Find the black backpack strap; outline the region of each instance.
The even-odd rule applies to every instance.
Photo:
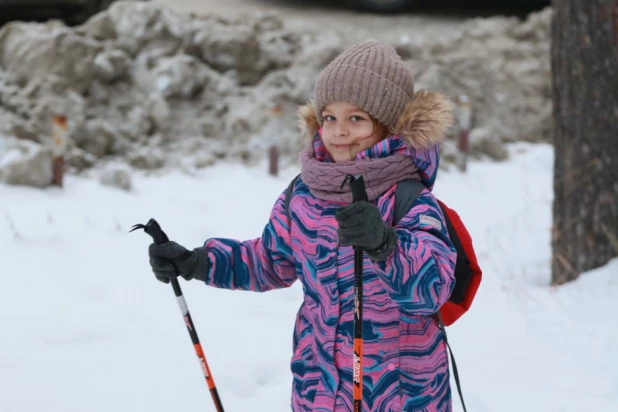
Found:
[[[288,227],[291,227],[291,219],[290,204],[295,186],[301,175],[299,174],[291,181],[285,193],[284,208],[287,215],[288,221]]]
[[[440,312],[437,312],[435,316],[437,323],[443,334],[445,343],[446,343],[449,353],[453,371],[453,373],[457,388],[464,412],[467,412],[463,396],[457,367],[453,353],[448,340],[445,325],[443,324]]]
[[[422,191],[426,188],[424,184],[417,180],[413,179],[400,181],[397,185],[395,195],[395,202],[393,222],[392,227],[396,226],[401,220],[410,210],[412,206]]]

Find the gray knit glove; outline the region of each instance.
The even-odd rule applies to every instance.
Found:
[[[338,234],[339,238],[339,244],[345,246],[358,246],[364,249],[371,260],[376,261],[381,261],[385,259],[395,250],[397,243],[397,237],[395,229],[385,224],[377,207],[366,201],[359,201],[337,211],[335,217],[339,224]]]
[[[206,249],[203,247],[196,248],[190,251],[172,240],[161,244],[150,244],[149,251],[150,263],[153,271],[157,279],[165,283],[169,283],[169,281],[179,275],[187,280],[196,279],[205,281],[207,277],[209,268],[209,263]],[[174,267],[174,263],[178,271],[178,275]]]

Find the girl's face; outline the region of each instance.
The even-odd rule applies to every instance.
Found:
[[[352,104],[341,102],[336,102],[326,106],[322,112],[322,115],[324,120],[322,128],[322,140],[329,153],[335,162],[341,162],[354,160],[355,156],[360,152],[372,146],[387,137],[387,130],[381,125],[373,121],[367,113]]]

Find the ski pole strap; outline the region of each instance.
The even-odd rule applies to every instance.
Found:
[[[442,320],[440,312],[436,312],[435,318],[441,331],[442,331],[444,338],[446,344],[449,352],[451,363],[453,366],[453,373],[457,388],[464,412],[467,412],[463,396],[457,367],[453,352],[448,341],[446,330]]]

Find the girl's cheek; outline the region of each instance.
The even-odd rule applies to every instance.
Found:
[[[356,129],[353,133],[357,136],[368,136],[372,134],[373,134],[373,124],[370,122],[364,122],[361,124],[356,124]]]

